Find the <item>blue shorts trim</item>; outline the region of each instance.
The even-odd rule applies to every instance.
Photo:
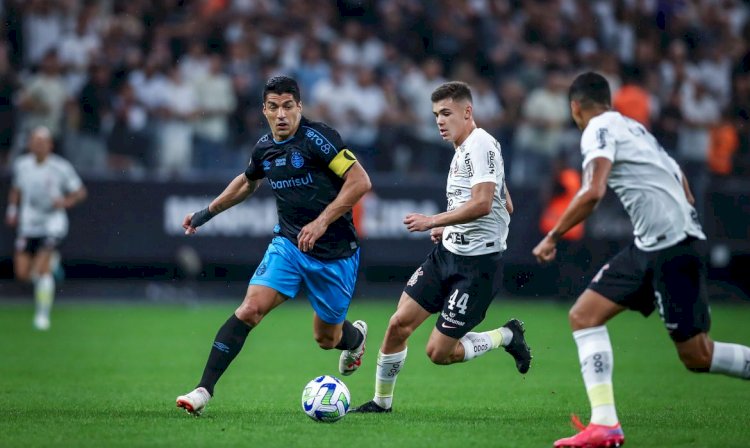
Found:
[[[303,287],[314,310],[321,320],[330,324],[342,323],[346,316],[354,290],[359,264],[359,250],[353,255],[347,258],[332,260],[321,260],[302,253],[291,241],[281,236],[273,238],[260,264],[249,282],[250,285],[262,285],[273,289],[290,298],[294,298]]]

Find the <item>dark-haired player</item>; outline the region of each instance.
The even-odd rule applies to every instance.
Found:
[[[574,422],[581,430],[577,435],[556,441],[554,447],[609,447],[624,444],[624,435],[615,410],[612,380],[613,353],[605,323],[625,309],[636,310],[647,316],[657,309],[676,347],[678,354],[685,367],[694,372],[710,372],[748,379],[750,375],[750,347],[713,341],[709,336],[710,314],[706,293],[705,267],[702,256],[705,236],[698,221],[688,183],[678,165],[641,124],[611,110],[609,85],[602,75],[590,72],[578,76],[570,87],[569,94],[572,117],[583,133],[581,140],[584,173],[582,187],[554,228],[532,251],[540,262],[552,261],[556,254],[556,243],[563,234],[589,216],[610,186],[620,199],[633,224],[635,241],[603,266],[570,310],[569,317],[578,350],[583,378],[592,409],[590,424],[585,426],[574,416]]]
[[[294,298],[303,285],[314,311],[314,337],[321,348],[342,350],[339,365],[340,374],[349,375],[359,367],[365,348],[367,325],[362,321],[349,322],[345,320],[353,292],[359,263],[359,243],[352,220],[351,208],[371,187],[369,177],[350,150],[346,148],[337,132],[324,124],[310,121],[303,117],[298,85],[291,77],[277,76],[268,80],[263,91],[263,112],[271,129],[255,146],[248,168],[231,182],[224,191],[204,209],[186,216],[183,223],[186,234],[193,234],[212,217],[248,198],[259,186],[263,178],[267,178],[276,198],[279,222],[274,230],[275,234],[259,266],[251,279],[243,302],[218,331],[201,379],[196,389],[177,398],[177,405],[196,415],[200,414],[213,394],[215,384],[241,349],[249,333],[268,313],[288,299]]]
[[[503,161],[499,142],[474,123],[471,91],[464,82],[449,82],[438,87],[432,94],[433,111],[441,138],[453,144],[455,150],[447,182],[448,211],[432,216],[412,213],[406,216],[404,223],[411,232],[430,230],[430,235],[436,246],[408,281],[389,324],[378,355],[374,398],[353,411],[364,413],[391,412],[394,385],[407,356],[407,339],[431,314],[440,313],[427,344],[427,354],[433,363],[443,365],[469,361],[501,346],[513,356],[519,372],[526,373],[530,367],[531,353],[525,341],[523,323],[513,318],[503,326],[486,332],[471,332],[483,320],[489,305],[500,286],[502,269],[501,258],[506,245],[512,202],[505,186]]]

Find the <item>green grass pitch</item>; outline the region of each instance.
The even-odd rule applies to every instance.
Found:
[[[501,349],[466,364],[434,366],[424,354],[424,346],[435,319],[428,320],[410,340],[410,352],[396,388],[392,415],[349,415],[335,425],[312,422],[300,409],[301,388],[317,374],[337,374],[338,351],[320,351],[312,337],[312,312],[304,299],[281,306],[251,333],[244,349],[217,387],[216,395],[201,418],[194,418],[175,408],[175,397],[194,388],[216,331],[236,305],[226,302],[197,307],[111,304],[60,304],[54,311],[52,331],[42,334],[31,329],[31,306],[0,304],[0,447],[57,446],[61,447],[104,446],[403,447],[549,447],[555,439],[574,433],[569,424],[569,413],[578,413],[585,422],[588,418],[588,403],[581,380],[575,346],[566,322],[568,304],[495,301],[479,331],[502,323],[511,316],[526,321],[527,336],[535,358],[530,372],[523,377],[516,372],[511,358]],[[721,376],[691,374],[682,367],[658,318],[625,313],[608,325],[615,353],[615,396],[629,447],[744,447],[750,445],[750,383]],[[359,301],[354,303],[348,317],[369,322],[369,351],[359,372],[345,379],[356,406],[372,397],[376,351],[396,301]],[[750,345],[750,306],[714,306],[714,338]]]

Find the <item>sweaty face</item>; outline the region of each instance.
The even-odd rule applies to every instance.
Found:
[[[469,103],[465,101],[455,101],[448,97],[433,104],[433,113],[436,118],[436,123],[441,136],[445,140],[455,144],[458,139],[465,137],[466,123],[470,116],[469,110]]]
[[[301,102],[296,102],[292,94],[288,93],[278,94],[269,92],[266,96],[263,107],[263,113],[267,120],[272,131],[274,139],[278,141],[286,140],[296,132],[302,115],[302,109]]]

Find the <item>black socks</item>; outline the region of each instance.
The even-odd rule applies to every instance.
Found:
[[[217,334],[211,350],[200,382],[197,387],[204,387],[213,397],[214,387],[221,376],[242,348],[247,337],[252,327],[241,320],[232,314],[219,330]]]
[[[339,343],[335,348],[341,350],[351,350],[356,348],[360,346],[363,342],[364,336],[349,320],[345,320],[343,324],[342,331],[342,335],[341,339]]]

